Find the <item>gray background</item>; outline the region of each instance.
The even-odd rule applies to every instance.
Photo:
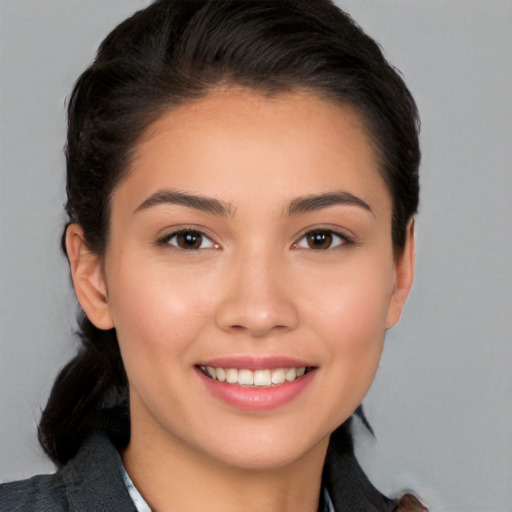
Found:
[[[512,213],[512,1],[506,0],[342,0],[338,2],[383,46],[390,61],[402,71],[422,111],[422,201],[417,223],[417,277],[402,323],[389,333],[378,377],[364,404],[377,436],[376,440],[357,425],[358,454],[367,472],[382,491],[393,494],[406,488],[414,489],[434,511],[512,511],[512,379],[509,367],[512,360],[512,268],[511,261]],[[91,60],[99,43],[109,30],[136,9],[149,3],[145,0],[0,0],[0,479],[4,481],[53,470],[36,442],[36,423],[58,368],[72,356],[76,347],[71,336],[75,308],[65,261],[58,248],[62,220],[65,119],[63,105],[75,79]]]

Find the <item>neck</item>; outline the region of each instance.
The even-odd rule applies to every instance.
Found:
[[[211,512],[237,512],[248,509],[252,512],[317,512],[321,483],[322,470],[328,443],[328,437],[293,463],[267,469],[242,468],[231,466],[181,444],[171,437],[146,432],[132,424],[131,441],[122,456],[125,467],[133,482],[152,510],[156,512],[180,512],[184,510],[207,510]]]

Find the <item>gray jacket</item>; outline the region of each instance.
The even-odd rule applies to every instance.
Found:
[[[54,474],[36,476],[26,480],[0,485],[0,512],[137,512],[124,483],[120,456],[106,434],[100,432],[95,434],[84,443],[75,457]],[[366,477],[354,457],[340,455],[330,451],[326,460],[324,479],[334,505],[336,512],[423,512],[427,510],[411,495],[404,496],[399,504],[386,498],[375,489]]]

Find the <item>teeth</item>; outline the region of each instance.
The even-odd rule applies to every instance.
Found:
[[[246,369],[242,369],[238,371],[238,381],[239,385],[252,386],[254,382],[254,373],[250,370]]]
[[[293,368],[289,368],[285,373],[285,375],[286,381],[291,382],[295,380],[297,376],[297,374],[296,369],[292,367]]]
[[[271,375],[270,370],[256,370],[254,373],[254,385],[257,386],[270,386],[271,384]]]
[[[209,366],[201,366],[203,373],[211,378],[220,382],[226,382],[230,384],[236,384],[249,387],[268,387],[274,385],[279,385],[287,382],[291,382],[307,374],[307,367],[296,367],[269,369],[261,369],[253,371],[248,369],[224,368],[216,368]]]
[[[237,383],[238,381],[238,370],[236,369],[231,368],[226,370],[226,379],[228,383],[233,384]]]
[[[274,384],[281,384],[285,382],[285,373],[284,369],[280,368],[273,370],[271,374],[271,382]]]
[[[226,379],[225,370],[222,368],[217,368],[216,371],[216,379],[221,382],[224,382]]]

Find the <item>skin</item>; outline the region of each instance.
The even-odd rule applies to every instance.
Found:
[[[408,227],[406,248],[398,258],[393,252],[391,236],[392,200],[378,170],[377,157],[361,119],[354,111],[331,104],[307,92],[288,93],[269,98],[255,92],[235,88],[220,90],[170,111],[149,127],[137,145],[129,173],[112,195],[111,226],[106,253],[101,257],[89,251],[79,225],[68,228],[67,245],[76,293],[84,310],[94,324],[103,329],[116,328],[130,386],[132,437],[122,459],[136,486],[154,510],[179,510],[240,511],[249,505],[255,511],[316,510],[323,463],[330,433],[353,413],[371,384],[380,359],[385,331],[397,323],[412,284],[414,252],[412,221]],[[195,366],[200,362],[230,356],[290,356],[314,366],[314,375],[300,394],[280,407],[262,411],[242,410],[218,399],[206,390]],[[147,202],[164,189],[218,200],[226,210],[223,215],[180,204]],[[309,211],[289,211],[301,197],[351,193],[361,204],[339,202]],[[205,233],[198,250],[181,249],[172,233],[184,228]],[[311,247],[305,234],[317,229],[327,238],[326,248]]]

